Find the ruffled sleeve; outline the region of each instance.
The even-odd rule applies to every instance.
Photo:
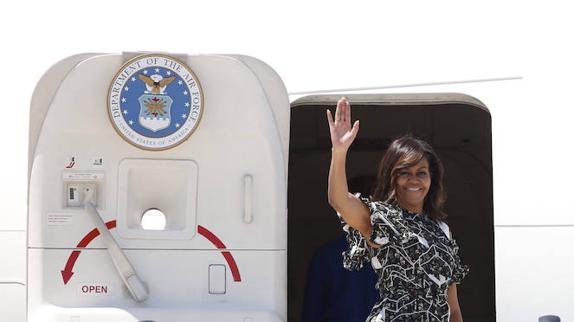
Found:
[[[455,240],[451,236],[452,250],[452,256],[454,260],[453,267],[451,283],[461,284],[461,282],[469,272],[470,268],[468,265],[464,265],[461,260],[459,254],[459,247]]]
[[[398,240],[398,232],[389,217],[395,212],[387,205],[380,202],[373,202],[366,198],[361,197],[358,194],[359,199],[369,208],[371,222],[373,229],[370,239],[372,242],[382,246],[390,242],[394,242]],[[343,265],[346,270],[359,270],[363,267],[364,263],[369,261],[375,256],[374,251],[360,232],[346,223],[339,213],[337,213],[341,223],[343,230],[346,234],[346,239],[349,247],[342,253],[343,257]]]
[[[337,213],[344,231],[346,234],[346,240],[349,247],[342,253],[343,259],[343,264],[344,268],[350,271],[354,271],[362,269],[364,263],[370,259],[370,251],[369,246],[364,238],[360,232],[349,225],[345,222],[339,213]]]

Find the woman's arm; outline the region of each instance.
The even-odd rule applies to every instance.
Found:
[[[345,170],[347,153],[359,130],[359,121],[356,121],[351,128],[351,108],[347,99],[343,97],[338,101],[334,120],[329,110],[327,110],[327,117],[329,124],[332,146],[332,157],[330,167],[328,183],[328,200],[330,204],[341,216],[346,223],[361,232],[372,247],[380,247],[369,241],[372,229],[369,210],[357,197],[348,192],[347,180]]]
[[[457,292],[457,288],[456,283],[452,283],[448,288],[448,292],[447,295],[448,299],[448,303],[450,310],[450,317],[449,321],[452,322],[463,322],[463,320],[460,308],[458,301]]]

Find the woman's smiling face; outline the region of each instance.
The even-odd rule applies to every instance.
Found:
[[[414,212],[418,213],[422,212],[423,208],[424,200],[430,188],[431,182],[431,178],[429,170],[429,164],[426,158],[423,158],[419,163],[413,166],[399,170],[396,175],[396,192],[398,201],[400,206]]]

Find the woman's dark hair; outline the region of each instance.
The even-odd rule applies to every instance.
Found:
[[[444,219],[448,216],[442,209],[446,199],[446,193],[443,183],[444,169],[442,163],[432,148],[428,143],[409,134],[407,134],[394,140],[389,146],[380,162],[378,171],[377,180],[372,199],[391,204],[398,202],[396,198],[396,181],[398,173],[403,169],[416,165],[422,160],[426,158],[429,164],[429,170],[431,179],[431,183],[429,191],[425,198],[422,210],[434,219]]]

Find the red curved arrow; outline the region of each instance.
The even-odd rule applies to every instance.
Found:
[[[202,226],[198,224],[198,233],[199,233],[206,238],[211,242],[219,249],[225,250],[227,248],[222,241],[216,236],[211,232]],[[229,251],[222,251],[222,254],[226,260],[229,266],[232,273],[233,278],[235,282],[240,282],[241,280],[240,274],[236,263],[232,255]]]
[[[70,255],[64,269],[61,272],[64,284],[66,285],[74,274],[72,270],[81,252],[80,250],[74,250]],[[215,245],[218,249],[225,250],[226,248],[225,244],[220,239],[207,229],[200,225],[198,225],[198,233],[202,235]],[[232,273],[233,278],[235,282],[241,282],[241,276],[238,267],[232,255],[229,251],[221,251],[228,264]],[[95,227],[78,243],[76,248],[85,248],[93,240],[100,235],[99,231]],[[116,220],[113,220],[106,223],[106,228],[111,229],[116,228]]]
[[[76,250],[71,253],[69,257],[64,270],[61,271],[62,276],[64,284],[67,284],[69,280],[70,280],[74,273],[72,269],[79,256],[82,251]],[[87,234],[77,245],[76,248],[85,248],[95,238],[100,235],[100,233],[97,228],[95,228]],[[116,220],[113,220],[106,223],[106,227],[109,229],[112,229],[116,227]]]

